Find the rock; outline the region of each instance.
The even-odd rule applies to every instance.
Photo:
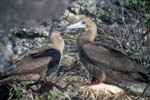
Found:
[[[8,31],[2,31],[4,32],[0,32],[0,39],[1,37],[0,44],[0,72],[6,71],[9,67],[11,65],[12,61],[11,62],[12,58],[11,60],[13,54],[12,45],[13,47],[11,40],[10,42],[9,33],[6,32]]]
[[[112,100],[110,99],[119,100],[132,100],[130,97],[125,94],[124,95],[124,90],[122,90],[122,89],[112,85],[106,85],[106,83],[104,87],[104,85],[98,88],[96,86],[95,89],[88,89],[88,87],[83,87],[79,90],[79,94],[78,95],[80,94],[80,99],[85,99],[98,100],[102,100],[100,99],[105,100]]]
[[[74,65],[74,64],[76,60],[76,58],[72,56],[70,56],[66,54],[66,55],[63,56],[61,63],[62,66],[67,66],[68,67]]]
[[[130,82],[126,83],[120,83],[119,86],[125,89],[127,89],[127,92],[129,92],[129,94],[133,94],[138,96],[142,94],[144,90],[147,85],[148,84],[142,83],[135,83]],[[142,95],[145,97],[150,97],[150,85],[146,90],[144,94]]]
[[[81,89],[88,89],[86,90],[90,89],[94,91],[100,91],[104,92],[104,90],[106,94],[110,92],[110,93],[117,94],[123,94],[124,92],[124,90],[118,87],[111,85],[105,84],[101,84],[101,86],[96,86],[92,88],[91,89],[89,85],[89,87],[87,86],[81,87]]]

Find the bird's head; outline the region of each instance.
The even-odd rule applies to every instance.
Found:
[[[94,41],[95,38],[97,34],[97,27],[94,21],[88,17],[84,17],[80,19],[86,26],[84,29],[84,31],[85,32],[81,33],[80,37],[81,39],[85,39],[89,41]]]
[[[80,35],[78,39],[79,43],[80,42],[95,41],[94,40],[97,34],[97,27],[94,21],[88,17],[84,17],[80,18],[79,22],[76,23],[72,25],[67,26],[67,29],[71,30],[69,29],[75,29],[80,28],[84,29],[84,32],[82,33],[80,33]]]
[[[85,27],[84,28],[85,31],[91,31],[93,33],[97,33],[97,27],[95,23],[91,18],[87,17],[83,17],[81,19],[80,17],[80,21],[83,23],[84,23]]]

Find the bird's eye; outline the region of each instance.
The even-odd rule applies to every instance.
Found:
[[[82,22],[82,24],[86,24],[86,22]]]
[[[56,26],[56,29],[60,31],[66,30],[66,26],[60,25],[62,26],[58,25],[60,26]]]

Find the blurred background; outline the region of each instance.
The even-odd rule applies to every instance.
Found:
[[[52,18],[60,17],[61,15],[67,7],[68,6],[69,6],[71,0],[0,0],[0,29],[5,29],[9,27],[12,27],[17,26],[21,24],[26,24],[31,26],[35,25],[34,26],[38,25],[42,22]]]

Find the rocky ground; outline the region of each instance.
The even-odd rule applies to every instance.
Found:
[[[98,34],[95,42],[97,45],[104,44],[120,50],[124,53],[128,55],[135,60],[144,67],[150,70],[150,58],[149,60],[150,52],[149,41],[150,35],[146,32],[149,32],[149,27],[142,21],[147,19],[147,13],[142,11],[136,6],[133,8],[127,5],[127,2],[123,2],[123,0],[75,0],[70,7],[69,7],[61,18],[53,19],[43,23],[40,27],[28,27],[24,26],[6,30],[1,32],[0,37],[2,37],[0,44],[0,59],[1,57],[0,71],[7,71],[7,67],[8,69],[12,63],[11,61],[15,62],[23,56],[28,54],[31,49],[43,46],[48,42],[48,38],[46,38],[51,27],[53,25],[74,23],[75,19],[77,20],[79,15],[85,15],[91,17],[97,23],[98,29]],[[36,83],[31,81],[23,82],[15,82],[10,84],[6,87],[2,86],[0,90],[1,94],[0,97],[7,97],[9,100],[14,99],[37,100],[97,100],[132,100],[136,99],[141,100],[150,100],[150,86],[146,91],[142,98],[140,95],[147,84],[141,83],[140,84],[134,83],[126,83],[116,84],[115,87],[111,86],[115,92],[104,90],[93,91],[86,88],[80,88],[83,86],[90,84],[91,78],[89,74],[85,68],[81,63],[78,57],[77,47],[75,37],[77,36],[76,32],[81,32],[74,29],[74,32],[65,31],[61,34],[65,40],[66,45],[62,61],[60,65],[60,70],[58,76],[54,77],[49,76],[48,82],[40,82],[36,84],[31,83]],[[117,94],[116,91],[121,91]]]

